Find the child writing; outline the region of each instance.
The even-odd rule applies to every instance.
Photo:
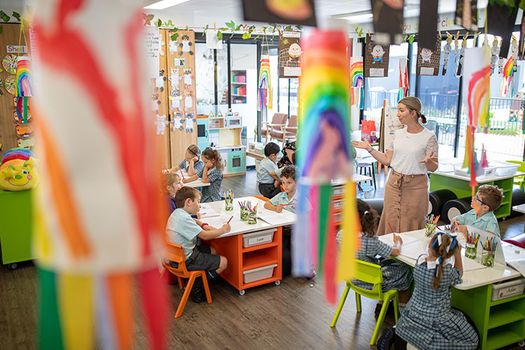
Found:
[[[295,213],[295,196],[296,190],[295,171],[295,167],[292,165],[288,165],[281,169],[280,178],[284,191],[279,193],[264,204],[264,208],[280,213],[284,209]]]
[[[180,162],[179,166],[163,171],[166,173],[173,173],[177,172],[181,170],[187,172],[188,175],[192,176],[199,173],[203,169],[204,165],[203,161],[199,160],[200,151],[197,145],[191,144],[186,150],[184,159]],[[183,178],[184,182],[190,182],[184,180],[187,180]]]
[[[208,147],[202,153],[202,159],[204,166],[202,170],[197,174],[184,179],[183,182],[189,182],[194,181],[200,177],[203,183],[209,183],[209,186],[202,187],[202,198],[201,200],[203,203],[217,201],[221,200],[220,190],[223,178],[223,164],[222,159],[218,151]]]
[[[181,178],[178,174],[174,173],[165,173],[163,178],[164,186],[166,192],[168,196],[168,201],[169,215],[177,208],[175,200],[176,195],[178,190],[183,186]]]
[[[499,225],[493,211],[500,206],[503,196],[503,191],[496,186],[490,185],[483,185],[478,188],[476,195],[472,198],[471,203],[472,209],[466,213],[458,216],[453,219],[452,222],[453,227],[465,234],[467,230],[466,226],[469,225],[491,233],[499,237],[500,235]]]
[[[395,328],[396,344],[397,350],[399,341],[398,337],[420,349],[472,349],[476,349],[478,344],[478,337],[476,331],[461,312],[451,308],[451,287],[462,282],[461,278],[463,270],[461,254],[461,249],[455,236],[451,236],[447,233],[439,232],[431,240],[428,247],[428,256],[423,255],[418,258],[413,271],[415,286],[412,297],[408,303]]]
[[[186,259],[185,263],[188,270],[206,270],[209,275],[213,277],[226,269],[227,265],[227,260],[224,256],[215,255],[215,251],[208,246],[201,245],[199,239],[204,240],[210,240],[230,231],[230,226],[227,222],[219,228],[215,228],[192,218],[192,215],[197,215],[199,211],[201,195],[198,190],[190,187],[183,187],[177,191],[175,198],[177,208],[170,216],[167,225],[167,230],[169,242],[181,245],[184,251]],[[196,302],[200,302],[205,300],[205,298],[202,286],[202,282],[199,278],[195,283],[192,293],[192,299]]]
[[[403,242],[399,235],[393,234],[393,247],[379,240],[376,234],[379,220],[379,216],[376,210],[363,200],[357,198],[357,207],[362,231],[361,236],[361,247],[357,254],[357,259],[368,262],[381,265],[383,277],[382,288],[383,291],[394,289],[400,291],[400,302],[405,304],[409,297],[409,289],[412,282],[412,274],[408,266],[398,261],[388,258],[398,256]],[[356,286],[367,289],[371,289],[373,285],[357,280],[352,281]]]
[[[261,194],[266,197],[271,199],[280,192],[279,169],[276,164],[277,160],[277,156],[280,151],[280,147],[274,142],[270,142],[264,147],[265,158],[261,160],[257,174],[258,187]]]

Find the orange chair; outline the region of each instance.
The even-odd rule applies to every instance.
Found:
[[[183,279],[189,279],[180,302],[175,313],[175,318],[181,317],[189,297],[196,278],[201,277],[206,297],[207,303],[211,305],[212,300],[206,275],[206,271],[202,270],[192,271],[188,271],[185,264],[185,260],[186,260],[182,246],[171,243],[166,243],[167,245],[166,259],[178,263],[178,267],[171,266],[168,261],[164,260],[162,264],[165,269],[177,277],[180,290],[184,287]]]

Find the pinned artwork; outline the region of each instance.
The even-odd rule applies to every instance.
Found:
[[[16,76],[12,75],[8,75],[5,79],[4,84],[6,91],[10,94],[14,96],[16,96],[17,92],[17,85]]]
[[[381,45],[372,40],[372,35],[367,35],[365,50],[364,73],[366,77],[384,77],[388,76],[389,52],[389,45]]]
[[[434,45],[432,49],[418,47],[418,51],[416,69],[416,74],[419,75],[430,76],[434,76],[439,75],[440,61],[441,44],[441,40],[435,40]]]
[[[16,134],[17,134],[17,138],[26,138],[30,137],[33,133],[33,128],[32,130],[31,124],[17,124],[15,128]]]
[[[457,0],[456,3],[455,20],[455,24],[463,27],[467,30],[472,31],[478,31],[478,17],[477,0]]]
[[[17,147],[32,150],[35,145],[35,140],[32,138],[20,138],[18,139],[17,140]]]
[[[2,88],[4,87],[4,83],[1,79],[0,77],[0,96],[3,96],[4,94],[3,90]]]
[[[39,182],[39,178],[35,168],[35,161],[32,152],[26,147],[19,146],[19,148],[14,148],[6,151],[3,156],[0,163],[0,189],[10,191],[22,191],[34,188]]]
[[[165,115],[159,116],[161,115],[157,115],[155,124],[156,126],[156,135],[164,135],[165,133],[166,127],[168,123],[168,122]]]
[[[364,109],[364,78],[363,61],[362,57],[352,57],[350,60],[351,89],[351,105],[357,105],[359,109]]]
[[[15,118],[18,123],[26,124],[31,118],[30,98],[26,97],[15,97],[15,112],[16,118]]]
[[[188,110],[193,108],[193,99],[190,93],[188,96],[187,94],[184,100],[184,104],[185,110]]]
[[[446,43],[443,49],[443,58],[442,75],[446,75],[447,69],[448,69],[450,54],[452,49],[451,45],[452,41],[453,38],[452,38],[451,34],[447,33],[447,36]]]
[[[520,37],[519,44],[518,55],[518,59],[523,60],[525,60],[525,15],[523,15],[520,27],[520,34],[519,39]]]
[[[174,114],[174,117],[172,121],[172,129],[175,130],[182,130],[184,129],[182,123],[183,123],[182,114],[179,112],[178,112]]]
[[[258,94],[258,110],[261,111],[268,108],[271,109],[272,107],[273,93],[271,81],[271,73],[270,60],[268,55],[261,56],[259,71]]]
[[[374,33],[374,38],[375,42],[385,45],[392,43],[393,44],[401,44],[403,37],[402,33],[403,23],[403,12],[404,0],[371,0],[371,4],[373,16]]]
[[[467,44],[468,33],[465,33],[465,34],[460,47],[459,46],[456,48],[457,52],[456,59],[457,59],[456,64],[456,75],[458,76],[462,76],[463,74],[464,57],[465,51]]]
[[[181,56],[184,54],[194,55],[194,43],[191,41],[189,36],[185,34],[181,35],[181,40],[179,44],[179,55]]]
[[[350,141],[349,95],[348,90],[351,83],[347,52],[347,32],[335,30],[313,30],[302,42],[305,52],[302,62],[303,72],[300,78],[299,100],[303,101],[298,120],[298,181],[296,213],[297,219],[292,238],[293,274],[302,276],[306,275],[311,276],[314,270],[323,278],[326,298],[329,302],[334,303],[336,299],[336,282],[350,279],[355,271],[355,255],[359,240],[359,227],[355,199],[355,186],[352,182],[352,159]],[[342,240],[338,250],[336,246],[336,236],[331,179],[345,179],[342,234]]]
[[[491,50],[491,64],[490,62],[491,68],[491,75],[495,72],[496,66],[498,62],[500,49],[499,40],[495,37],[494,37]],[[500,75],[501,73],[501,68],[500,70]]]
[[[192,70],[189,68],[184,70],[184,85],[187,86],[191,86],[193,85],[192,76]]]
[[[406,57],[401,57],[399,60],[399,82],[398,101],[407,96],[408,96],[409,83],[408,68],[408,61]]]
[[[290,32],[284,31],[279,37],[279,65],[280,69],[279,74],[279,78],[295,78],[301,76],[301,60],[302,50],[300,40],[301,32]]]
[[[244,20],[251,21],[271,23],[294,24],[312,26],[316,26],[316,18],[314,0],[242,0]]]
[[[30,68],[30,62],[28,56],[19,56],[18,58],[16,74],[17,88],[17,96],[24,97],[32,97],[32,88]]]
[[[438,13],[438,0],[426,0],[420,2],[420,9],[418,31],[419,29],[418,38],[418,47],[427,48],[432,50],[434,47],[435,39],[437,31]]]
[[[18,56],[13,54],[9,54],[4,57],[2,61],[2,65],[6,72],[10,74],[15,74],[16,72],[17,64],[18,60]]]
[[[194,117],[192,113],[188,113],[186,114],[185,123],[185,132],[188,133],[193,133],[194,127],[194,121],[195,123]]]

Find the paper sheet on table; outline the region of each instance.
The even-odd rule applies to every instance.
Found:
[[[226,222],[227,223],[231,216],[220,215],[218,214],[217,216],[204,218],[203,219],[202,221],[215,228],[219,228],[223,226]]]
[[[426,246],[425,242],[415,239],[409,243],[405,243],[405,239],[403,244],[401,248],[401,255],[402,255],[415,260],[422,254],[426,254],[427,250],[427,246]],[[407,238],[413,238],[409,236],[408,236]]]
[[[502,242],[502,247],[505,258],[505,261],[508,263],[516,261],[525,261],[525,249],[516,246],[512,244],[509,244],[505,242]]]
[[[199,212],[202,219],[207,218],[216,217],[220,216],[220,213],[216,210],[210,207],[203,205],[202,204]]]
[[[403,247],[408,244],[410,244],[419,241],[419,238],[404,234],[399,234],[403,242]],[[391,234],[387,234],[389,235],[380,236],[380,240],[392,246],[394,245],[393,239],[393,235]]]
[[[258,217],[269,224],[274,225],[290,225],[295,223],[296,219],[296,215],[286,210],[284,210],[280,213],[273,212],[268,210],[264,210],[263,212],[257,214]]]
[[[468,258],[467,259],[464,255],[464,251],[462,251],[463,273],[464,272],[481,269],[487,268],[475,260]]]
[[[508,262],[507,261],[508,265],[509,265],[519,272],[521,273],[521,275],[525,277],[525,260],[514,260],[516,261]]]

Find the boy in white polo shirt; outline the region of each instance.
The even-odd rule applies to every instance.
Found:
[[[276,195],[281,192],[279,176],[280,171],[276,163],[277,161],[277,156],[280,151],[280,147],[274,142],[270,142],[264,147],[265,158],[261,160],[257,174],[258,187],[261,194],[266,197],[271,199]]]

